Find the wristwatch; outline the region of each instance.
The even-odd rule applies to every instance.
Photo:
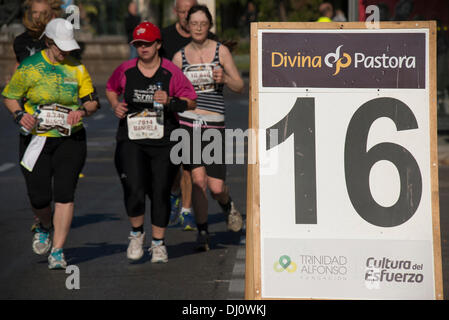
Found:
[[[14,112],[14,122],[19,125],[21,120],[25,113],[23,110],[18,110]]]
[[[84,106],[82,106],[77,110],[80,111],[84,111],[85,115],[84,118],[88,116],[88,113]]]

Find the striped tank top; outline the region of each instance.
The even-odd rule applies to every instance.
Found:
[[[214,65],[218,65],[222,67],[219,60],[219,48],[221,44],[217,42],[214,58],[211,63],[201,64],[195,64],[193,65],[188,62],[185,55],[185,48],[181,48],[182,58],[182,70],[192,83],[198,96],[197,101],[197,108],[221,114],[225,114],[225,109],[223,93],[223,84],[215,84],[211,78],[211,74]]]

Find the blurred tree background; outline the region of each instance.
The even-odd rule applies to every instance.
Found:
[[[218,35],[221,37],[229,39],[244,38],[248,37],[249,31],[249,23],[256,21],[314,21],[319,17],[318,8],[322,0],[216,0],[216,19],[215,23]],[[127,8],[129,1],[117,0],[74,0],[75,4],[79,6],[82,13],[81,22],[85,21],[85,25],[90,25],[91,31],[96,35],[124,34],[123,22],[127,14]],[[149,7],[149,20],[157,24],[162,27],[166,26],[174,22],[174,17],[171,13],[172,7],[174,1],[160,0],[146,0],[145,2]]]
[[[216,18],[214,22],[219,39],[223,41],[233,41],[237,43],[233,52],[237,66],[242,70],[248,70],[250,45],[249,36],[251,22],[264,21],[315,21],[319,16],[318,7],[324,0],[216,0]],[[85,30],[96,36],[117,35],[124,35],[124,20],[128,14],[127,9],[129,1],[119,0],[75,0],[75,4],[79,6],[82,12],[81,23]],[[175,22],[175,17],[172,11],[174,0],[137,0],[141,8],[145,9],[143,18],[163,27],[167,26]]]
[[[255,0],[254,2],[259,10],[259,17],[261,21],[299,21],[303,22],[314,21],[319,18],[318,7],[324,1],[320,0],[272,0],[268,1],[262,0]]]
[[[250,23],[260,21],[314,21],[319,17],[318,8],[322,0],[216,0],[216,21],[214,21],[216,32],[221,41],[233,41],[238,44],[234,49],[233,53],[239,66],[243,68],[248,67],[250,45],[249,40]],[[98,37],[106,38],[110,37],[123,38],[125,34],[124,21],[128,14],[128,5],[130,1],[136,1],[143,19],[150,21],[161,27],[167,26],[175,22],[176,18],[173,11],[174,0],[64,0],[66,5],[74,4],[78,6],[80,10],[81,34],[87,38]],[[21,25],[21,4],[25,0],[0,0],[0,6],[2,10],[5,22],[11,16],[15,16],[15,23]],[[347,3],[347,0],[327,0],[334,4],[341,3]]]
[[[291,21],[302,22],[315,21],[319,16],[318,7],[324,1],[320,0],[254,0],[250,1],[246,0],[216,0],[217,14],[217,32],[220,38],[230,40],[234,40],[238,41],[239,45],[236,49],[238,53],[249,53],[249,37],[250,23],[260,21]]]
[[[216,31],[220,38],[233,39],[248,38],[250,22],[261,21],[314,21],[319,17],[318,8],[322,0],[216,0]],[[94,36],[113,35],[124,35],[124,21],[128,13],[127,8],[130,0],[64,0],[69,4],[75,4],[80,8],[81,18],[81,24],[85,31],[90,33]],[[145,13],[142,17],[162,27],[166,26],[174,22],[175,17],[172,12],[174,0],[135,0]],[[20,21],[18,14],[20,10],[20,4],[25,0],[0,0],[0,5],[9,20],[16,16],[16,20]],[[347,2],[347,0],[330,0],[330,2]]]
[[[86,31],[93,34],[94,36],[103,35],[115,35],[124,34],[124,27],[123,25],[127,12],[128,1],[106,0],[75,0],[75,5],[79,6],[81,15],[80,20],[82,28]]]

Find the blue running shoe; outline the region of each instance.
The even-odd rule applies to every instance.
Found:
[[[182,226],[184,231],[193,231],[197,230],[195,220],[193,214],[190,212],[181,212],[180,216],[181,224]]]
[[[50,233],[49,231],[44,229],[39,226],[37,226],[34,230],[34,234],[33,238],[32,245],[33,252],[39,255],[44,255],[48,253],[51,247],[52,243],[51,239],[50,238]]]
[[[171,194],[170,197],[170,203],[171,211],[170,215],[169,226],[175,226],[179,224],[180,224],[180,196],[178,195]]]
[[[48,258],[48,268],[52,270],[57,269],[66,269],[67,265],[67,263],[65,259],[64,254],[62,249],[55,249],[53,248]]]

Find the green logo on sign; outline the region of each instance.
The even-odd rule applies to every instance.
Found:
[[[297,270],[297,266],[296,263],[292,262],[290,257],[286,255],[282,256],[281,256],[278,261],[275,262],[274,266],[274,270],[277,272],[282,272],[285,270],[290,273],[292,273],[296,271]]]

